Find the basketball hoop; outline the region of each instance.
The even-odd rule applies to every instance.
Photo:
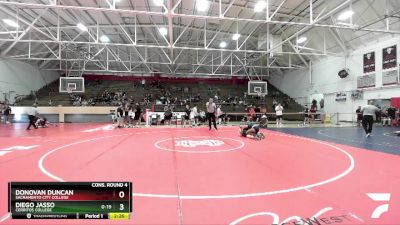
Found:
[[[68,94],[72,94],[72,92],[73,92],[71,88],[67,88],[67,92]]]

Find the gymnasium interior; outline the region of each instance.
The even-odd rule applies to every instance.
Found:
[[[228,225],[260,224],[265,225],[322,225],[327,224],[350,225],[400,225],[400,80],[399,76],[400,0],[0,0],[0,224],[67,224]]]

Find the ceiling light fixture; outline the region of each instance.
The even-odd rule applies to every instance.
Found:
[[[260,1],[256,3],[254,9],[255,12],[261,12],[266,8],[267,4],[265,1]]]
[[[203,12],[208,10],[210,4],[209,3],[207,0],[197,0],[196,5],[197,10]]]
[[[80,30],[84,31],[88,31],[88,29],[84,24],[80,23],[78,23],[77,26]]]
[[[103,34],[100,38],[100,41],[104,43],[106,43],[110,42],[110,40],[108,36],[104,35]]]
[[[297,40],[297,44],[299,44],[303,43],[307,41],[307,37],[301,37]]]
[[[347,20],[347,19],[351,18],[354,13],[354,11],[349,10],[347,11],[346,11],[340,14],[337,19],[341,21]]]
[[[163,6],[164,4],[164,0],[153,0],[154,5],[159,6]]]
[[[226,48],[227,46],[227,42],[223,41],[221,43],[220,41],[219,47],[222,48]]]
[[[233,34],[232,39],[233,40],[238,40],[239,39],[241,35],[237,33],[235,34]]]
[[[3,19],[2,21],[9,26],[17,28],[19,27],[18,23],[13,20],[9,19]]]
[[[159,28],[159,31],[161,35],[166,36],[168,33],[168,31],[166,27],[163,27]]]

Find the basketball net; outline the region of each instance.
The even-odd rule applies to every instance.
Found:
[[[70,94],[73,92],[71,88],[67,88],[67,93]]]

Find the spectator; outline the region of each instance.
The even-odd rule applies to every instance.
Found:
[[[139,127],[141,125],[142,111],[140,107],[139,103],[136,103],[136,108],[134,112],[135,116],[134,117],[133,125],[136,127]]]
[[[198,120],[202,123],[204,123],[206,119],[206,114],[204,110],[200,110],[200,111],[198,115]]]
[[[168,107],[167,105],[166,110],[164,113],[164,125],[171,125],[172,113],[171,107],[169,105]]]
[[[377,110],[375,115],[376,117],[376,122],[381,123],[382,121],[382,113],[381,109],[382,109],[379,105],[377,106],[378,110]]]
[[[310,117],[308,105],[305,105],[305,108],[303,112],[304,117],[303,122],[303,126],[305,126],[309,124],[310,123],[309,118]]]
[[[146,80],[144,79],[142,79],[141,83],[143,91],[145,88]]]
[[[88,101],[85,99],[84,99],[81,104],[83,106],[88,106]]]
[[[5,119],[5,123],[7,124],[11,123],[11,107],[7,104],[6,106],[5,104],[4,115]]]
[[[314,105],[313,103],[310,108],[310,114],[311,122],[313,123],[315,121],[317,114],[316,116],[317,110],[316,100]],[[313,101],[314,103],[314,100]]]
[[[127,102],[124,107],[124,120],[125,124],[130,124],[131,122],[131,117],[129,115],[130,108],[131,108],[129,104]]]
[[[275,109],[278,103],[274,97],[273,99],[273,104],[272,102],[273,106],[273,109]]]
[[[388,116],[391,121],[390,125],[392,125],[396,124],[396,108],[395,108],[391,106],[387,109],[387,112]]]
[[[186,104],[185,109],[185,113],[183,117],[184,120],[182,124],[183,124],[183,127],[185,127],[187,122],[190,126],[190,118],[191,110],[188,104],[187,106]]]
[[[218,125],[221,125],[223,120],[223,111],[221,109],[221,105],[220,105],[218,106],[217,107],[217,111],[216,113],[218,121]]]
[[[198,125],[199,115],[197,107],[197,105],[194,105],[192,109],[191,110],[190,118],[191,118],[193,126],[197,126]]]
[[[124,126],[124,116],[123,105],[121,104],[117,109],[117,127],[119,128],[123,128]]]
[[[390,126],[391,124],[391,119],[388,114],[388,111],[386,110],[384,110],[381,115],[382,117],[382,124],[383,126],[387,125]]]
[[[357,122],[357,126],[361,126],[363,115],[362,117],[361,106],[358,106],[357,110],[356,111]]]
[[[282,122],[283,118],[283,108],[279,102],[278,104],[275,108],[276,114],[276,127],[281,127],[283,126]]]

